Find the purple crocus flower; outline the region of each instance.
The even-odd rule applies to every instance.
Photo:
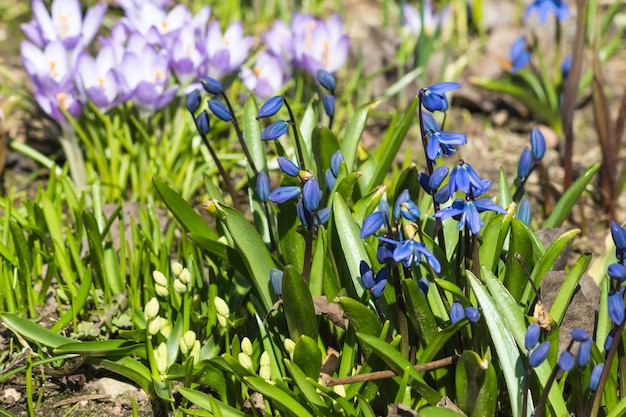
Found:
[[[205,73],[215,78],[219,78],[223,75],[234,70],[238,70],[247,58],[249,49],[252,42],[252,36],[243,36],[243,26],[240,22],[232,23],[223,34],[218,21],[212,21],[209,25],[206,36],[205,43],[206,51],[208,59],[208,64]]]
[[[137,10],[141,8],[143,4],[147,3],[151,3],[159,8],[163,11],[165,9],[170,0],[117,0],[117,2],[127,13],[130,11]]]
[[[413,6],[407,3],[404,4],[402,8],[402,24],[410,30],[411,34],[416,35],[420,34],[423,27],[424,33],[429,37],[442,27],[443,22],[449,13],[449,7],[447,6],[439,13],[433,12],[431,0],[425,0],[423,3],[423,26],[422,24],[422,13]]]
[[[130,32],[136,32],[142,35],[150,43],[157,44],[163,47],[177,37],[180,29],[185,26],[191,21],[192,16],[187,6],[180,4],[175,7],[168,12],[165,11],[157,5],[150,2],[145,2],[137,8],[130,8],[125,10],[126,14],[122,21]]]
[[[111,44],[105,44],[100,51],[95,59],[85,52],[79,54],[77,62],[77,84],[83,95],[94,103],[99,108],[104,111],[124,100],[124,98],[117,100],[121,92],[120,80],[116,68],[115,53]]]
[[[170,86],[169,79],[170,77],[167,54],[163,51],[158,51],[151,45],[145,44],[138,52],[130,51],[126,52],[122,60],[121,73],[127,92],[132,92],[132,100],[141,107],[147,109],[158,109],[168,104],[174,97],[178,88],[177,84]]]
[[[335,14],[328,21],[317,20],[307,15],[297,15],[293,17],[292,30],[294,33],[294,50],[296,63],[301,66],[314,77],[319,69],[324,69],[330,73],[334,73],[342,67],[346,61],[348,55],[349,43],[349,39],[344,30],[343,25],[339,15]],[[301,27],[300,23],[305,23]]]
[[[251,91],[261,98],[266,98],[276,94],[285,84],[290,75],[290,72],[287,64],[282,57],[266,52],[262,52],[258,57],[255,65],[252,69],[243,67],[239,75],[247,89]]]
[[[286,24],[281,20],[276,20],[272,27],[263,34],[263,41],[271,54],[277,57],[283,57],[287,62],[294,58],[294,46],[292,40],[293,36],[292,32]]]
[[[170,43],[167,47],[170,59],[170,65],[180,83],[185,83],[197,80],[201,75],[200,70],[206,62],[206,56],[205,52],[200,44],[198,33],[191,25],[186,25],[179,29],[176,37],[171,39]],[[197,89],[197,84],[192,87]]]
[[[32,0],[32,7],[34,20],[21,26],[24,33],[29,40],[41,48],[52,42],[60,40],[66,49],[71,50],[75,48],[80,50],[92,40],[99,28],[107,8],[104,3],[99,3],[87,10],[84,20],[79,0],[52,0],[50,14],[42,0]]]

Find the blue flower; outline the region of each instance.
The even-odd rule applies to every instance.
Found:
[[[530,138],[532,155],[535,160],[541,160],[545,154],[546,148],[546,144],[544,136],[540,130],[535,127],[531,132]]]
[[[539,339],[541,329],[539,325],[535,321],[528,326],[525,337],[525,349],[530,350],[534,348],[537,344]]]
[[[623,265],[618,263],[614,263],[614,264],[609,265],[607,272],[610,278],[614,280],[621,285],[626,279],[626,269]]]
[[[261,140],[267,141],[270,140],[275,140],[287,132],[288,128],[287,122],[283,120],[278,120],[268,125],[261,135]]]
[[[300,170],[298,166],[292,161],[286,157],[278,156],[277,161],[280,169],[286,174],[293,177],[298,177],[300,174]]]
[[[478,309],[474,308],[476,307],[469,306],[464,309],[465,313],[465,317],[472,323],[477,323],[480,319],[481,315]]]
[[[259,199],[264,202],[268,201],[270,193],[270,183],[268,174],[263,170],[258,173],[256,183],[256,189]]]
[[[534,12],[538,14],[540,23],[545,23],[549,14],[553,13],[560,22],[561,22],[568,18],[569,14],[569,8],[565,1],[561,0],[536,0],[528,6],[524,14],[524,19],[528,19]]]
[[[563,351],[559,357],[558,362],[558,367],[564,371],[568,371],[572,369],[574,365],[574,356],[568,351]]]
[[[594,367],[591,374],[589,385],[589,389],[592,391],[596,391],[604,368],[604,363],[600,363],[595,366]]]
[[[446,92],[460,88],[461,84],[454,82],[442,82],[426,88],[422,88],[419,93],[422,98],[422,103],[425,108],[431,112],[437,111],[441,111],[445,112],[448,108],[448,101],[445,95]]]
[[[326,207],[315,211],[307,210],[304,206],[303,199],[300,199],[297,204],[296,209],[297,215],[301,222],[307,228],[312,222],[314,226],[319,226],[321,221],[321,224],[326,224],[329,218],[330,214],[330,208]]]
[[[518,220],[519,220],[525,224],[528,225],[530,221],[530,217],[531,213],[530,204],[529,200],[525,197],[523,197],[519,205],[518,204],[517,216]]]
[[[212,94],[217,95],[222,94],[224,90],[222,85],[219,81],[214,78],[210,77],[203,77],[200,81],[202,85],[205,90],[206,91]]]
[[[415,222],[419,221],[420,215],[420,210],[416,203],[411,200],[407,200],[400,204],[400,210],[402,217],[410,221]]]
[[[393,252],[391,243],[380,241],[379,239],[379,244],[377,250],[376,257],[378,262],[382,264],[389,262],[393,260]]]
[[[301,191],[299,186],[282,186],[276,188],[272,190],[269,196],[269,200],[275,203],[280,204],[295,198],[299,197]]]
[[[517,178],[522,179],[527,178],[531,171],[533,164],[533,158],[530,150],[527,146],[523,150],[518,163],[517,172]]]
[[[611,223],[611,230],[612,238],[616,247],[616,257],[620,260],[624,258],[626,253],[626,229],[622,228],[617,222],[613,221]]]
[[[396,262],[401,262],[404,266],[409,267],[414,265],[418,265],[422,262],[422,258],[426,260],[431,266],[435,272],[439,273],[441,270],[441,265],[437,259],[426,247],[424,243],[409,239],[402,242],[398,242],[393,240],[382,237],[378,239],[392,244],[397,245],[393,252],[392,258]]]
[[[455,165],[450,174],[449,179],[449,191],[450,195],[454,194],[458,190],[459,190],[468,195],[478,196],[483,194],[490,188],[492,184],[490,180],[481,180],[476,172],[471,165],[460,159],[459,164]]]
[[[591,354],[591,347],[592,341],[590,338],[589,340],[579,343],[578,350],[576,358],[576,361],[579,367],[585,366],[589,361]]]
[[[314,211],[318,209],[319,204],[322,198],[322,192],[319,186],[318,182],[314,176],[304,183],[302,191],[302,198],[305,208],[310,211]]]
[[[464,200],[459,198],[454,201],[452,205],[441,210],[434,215],[444,220],[451,217],[459,221],[457,228],[460,230],[467,225],[472,234],[477,235],[484,224],[479,213],[485,211],[492,211],[505,214],[506,210],[495,204],[490,198],[483,198],[476,200]]]
[[[334,76],[327,71],[323,69],[318,69],[317,74],[317,79],[320,85],[321,85],[326,89],[331,92],[335,91],[336,83]]]
[[[561,64],[561,71],[563,82],[568,78],[571,67],[572,61],[572,54],[570,54],[566,57],[565,57]]]
[[[333,117],[335,112],[335,98],[333,95],[325,94],[322,97],[322,99],[323,107],[325,112],[328,117]]]
[[[625,314],[625,308],[624,303],[623,296],[621,291],[612,291],[608,296],[608,311],[610,319],[617,325],[619,325],[623,322]]]
[[[204,109],[198,116],[195,120],[196,126],[197,129],[200,135],[204,136],[208,134],[210,130],[210,124],[208,112]]]
[[[220,119],[226,122],[230,122],[232,118],[231,114],[227,107],[221,101],[216,99],[208,100],[208,105],[213,114]]]
[[[393,219],[398,220],[402,214],[401,211],[401,204],[407,201],[410,201],[411,197],[408,189],[404,189],[398,196],[395,201],[394,205],[393,214]]]
[[[418,280],[418,286],[425,298],[427,297],[429,289],[429,282],[427,278],[423,277]]]
[[[578,342],[586,342],[590,340],[592,340],[591,339],[588,333],[583,329],[579,327],[574,327],[571,332],[572,339]]]
[[[466,136],[460,133],[452,132],[440,131],[432,115],[428,113],[423,113],[424,126],[429,137],[427,148],[427,155],[430,160],[434,161],[443,155],[448,156],[457,151],[454,146],[467,144],[467,140]]]
[[[378,298],[381,296],[387,281],[388,274],[388,270],[385,265],[374,277],[374,273],[369,266],[365,261],[361,261],[360,265],[360,269],[361,277],[364,288],[369,289],[373,297]]]
[[[201,95],[199,90],[198,89],[194,89],[191,93],[188,94],[186,101],[186,107],[189,112],[193,114],[199,109],[201,102]]]
[[[605,352],[609,350],[613,342],[613,341],[615,334],[615,328],[612,328],[609,332],[605,340],[604,347]]]
[[[515,74],[529,63],[531,55],[527,48],[526,44],[526,40],[524,36],[521,36],[515,40],[511,46],[509,55],[510,57],[510,70],[511,74]]]
[[[461,305],[458,301],[453,303],[450,309],[450,315],[451,323],[454,324],[466,317],[465,316],[465,313],[462,305]]]
[[[258,113],[257,118],[258,119],[270,117],[276,114],[282,107],[284,103],[284,100],[282,96],[274,96],[265,102],[261,107]]]
[[[368,215],[363,222],[362,229],[360,235],[361,238],[366,238],[373,235],[384,225],[385,221],[385,213],[377,211]]]
[[[546,341],[541,343],[538,347],[533,350],[530,355],[528,361],[530,367],[534,368],[540,365],[546,359],[550,349],[550,342]]]
[[[270,268],[270,279],[273,289],[276,294],[276,295],[281,296],[282,294],[282,288],[283,272],[277,269],[272,268],[271,270]]]

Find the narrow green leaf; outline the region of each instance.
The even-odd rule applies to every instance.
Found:
[[[409,368],[410,375],[412,378],[410,382],[411,386],[431,405],[436,405],[441,399],[441,394],[431,388],[424,380],[421,375],[399,351],[392,347],[387,343],[374,336],[361,333],[357,333],[357,337],[361,343],[370,347],[374,353],[378,356],[398,375],[402,375],[405,369]]]
[[[141,348],[145,349],[145,344],[139,343],[135,343],[122,339],[112,339],[114,340],[92,341],[83,341],[85,342],[76,341],[62,345],[54,349],[55,354],[59,354],[76,353],[85,356],[103,356],[108,357],[112,356],[125,355],[129,354],[134,351]]]
[[[291,413],[300,417],[312,416],[313,415],[296,400],[276,386],[269,384],[261,378],[257,376],[243,377],[244,382],[251,388],[274,402],[275,406],[280,410]]]
[[[487,223],[483,230],[482,236],[483,238],[479,248],[479,259],[481,264],[486,266],[495,273],[498,265],[506,237],[508,234],[510,229],[510,225],[513,218],[513,213],[511,212],[504,215],[496,215]]]
[[[209,411],[213,413],[214,407],[212,406],[217,405],[222,416],[227,417],[245,417],[247,414],[220,401],[214,397],[191,388],[183,387],[177,387],[178,392],[185,398],[202,409]]]
[[[322,353],[315,340],[303,334],[296,342],[293,355],[293,361],[306,376],[316,379],[319,377],[322,361]]]
[[[472,417],[492,416],[496,415],[496,409],[498,394],[498,382],[494,366],[488,359],[483,359],[476,353],[472,351],[466,350],[462,354],[457,363],[455,377],[457,404],[466,414]]]
[[[134,382],[147,393],[149,394],[153,391],[152,376],[149,369],[140,362],[128,356],[125,356],[116,360],[112,360],[101,358],[90,358],[89,362],[100,366],[110,371],[114,372],[127,378]]]
[[[291,340],[297,341],[303,334],[313,339],[317,339],[318,331],[318,323],[312,298],[308,285],[304,280],[301,274],[294,270],[292,266],[289,265],[284,268],[282,287],[283,306]],[[269,278],[269,271],[267,277]]]
[[[364,289],[360,281],[360,261],[369,259],[360,236],[360,229],[353,219],[349,209],[340,194],[335,194],[333,206],[333,212],[334,222],[346,262],[349,269],[353,285],[357,295],[360,299]]]
[[[588,184],[596,173],[600,168],[602,164],[598,162],[589,167],[572,185],[563,195],[557,203],[548,219],[542,225],[543,228],[553,228],[560,227],[568,216],[569,216],[574,205]]]
[[[383,328],[378,316],[367,307],[355,299],[348,297],[337,297],[335,300],[342,308],[346,317],[347,317],[351,326],[353,326],[355,331],[363,334],[367,334],[372,336],[377,337],[381,334]],[[365,345],[363,349],[366,356],[369,356],[371,352],[367,346]]]
[[[443,407],[434,407],[430,406],[428,407],[420,408],[418,416],[423,417],[458,417],[462,415],[450,409]]]
[[[512,201],[512,197],[510,188],[508,184],[508,180],[505,172],[502,166],[499,171],[498,193],[496,201],[497,204],[504,208],[508,207]]]
[[[417,282],[412,279],[402,280],[403,291],[407,304],[407,309],[408,315],[413,327],[423,346],[429,345],[438,333],[438,327],[427,300],[419,288]]]
[[[253,161],[254,166],[260,171],[266,168],[265,149],[264,145],[260,138],[261,130],[259,122],[256,118],[258,111],[254,95],[250,95],[246,101],[244,109],[243,132],[244,141],[249,151]]]
[[[25,338],[36,342],[45,346],[56,348],[62,345],[76,342],[76,340],[66,337],[45,328],[29,320],[11,313],[0,313],[0,319],[6,327]]]
[[[574,293],[578,287],[578,284],[582,276],[585,272],[591,260],[592,256],[590,253],[585,253],[580,256],[576,263],[569,272],[560,289],[550,309],[550,314],[553,320],[560,325],[573,297]]]
[[[52,326],[51,331],[55,333],[59,332],[64,329],[66,325],[70,323],[79,313],[83,308],[89,296],[92,286],[92,270],[89,268],[82,278],[81,283],[76,295],[73,299],[70,308],[62,314],[58,321]]]
[[[326,232],[322,226],[318,230],[314,254],[313,255],[309,285],[310,292],[313,297],[323,295],[323,287],[325,267],[327,242]]]
[[[533,247],[529,231],[521,221],[513,219],[511,225],[511,234],[508,253],[506,261],[506,271],[504,277],[504,286],[509,289],[514,298],[519,302],[528,283],[527,270],[532,265],[533,259]]]
[[[355,169],[355,165],[358,147],[361,137],[368,119],[370,115],[379,103],[378,101],[374,101],[362,105],[357,109],[355,113],[350,119],[347,126],[346,131],[343,137],[340,148],[342,154],[349,172],[351,172]]]
[[[321,396],[317,392],[314,386],[308,383],[306,374],[299,368],[297,364],[286,359],[284,361],[287,368],[292,376],[296,386],[297,386],[306,402],[312,405],[316,408],[316,415],[328,415],[329,411]],[[317,379],[319,377],[319,373],[316,376]]]
[[[570,242],[580,233],[580,229],[572,229],[562,234],[556,239],[552,243],[547,249],[543,256],[539,259],[532,271],[531,278],[538,287],[541,281],[541,280],[546,273],[551,270],[556,260]]]

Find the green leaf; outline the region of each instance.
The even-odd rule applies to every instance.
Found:
[[[556,260],[570,242],[580,233],[580,229],[572,229],[560,235],[560,236],[553,241],[544,254],[538,261],[532,271],[531,276],[534,283],[539,286],[541,278],[549,271],[551,270]]]
[[[520,221],[516,219],[512,219],[511,228],[511,232],[508,255],[506,259],[506,270],[504,278],[504,284],[509,290],[515,299],[519,302],[528,283],[527,271],[533,261],[533,247],[531,237],[529,236],[532,232]]]
[[[487,266],[492,272],[496,272],[506,237],[508,234],[510,229],[510,225],[513,218],[513,213],[511,212],[504,215],[497,215],[492,218],[483,229],[482,236],[482,241],[479,248],[479,258],[481,265]]]
[[[462,415],[450,409],[443,407],[432,407],[428,407],[420,408],[418,416],[421,417],[458,417]]]
[[[309,284],[309,288],[313,297],[323,295],[323,287],[325,267],[327,242],[326,232],[322,225],[318,230],[315,250],[313,254],[310,279]]]
[[[412,279],[402,280],[403,291],[407,305],[407,313],[415,331],[423,346],[428,346],[439,332],[436,322],[426,298],[420,289],[416,281]]]
[[[329,411],[321,396],[317,392],[314,386],[307,381],[307,375],[299,368],[297,364],[286,359],[284,361],[287,368],[292,376],[295,383],[304,398],[305,401],[315,407],[317,415],[328,415]],[[315,377],[317,379],[319,376],[319,372]]]
[[[284,268],[283,275],[282,289],[283,307],[289,331],[290,338],[297,341],[303,334],[313,339],[317,339],[318,331],[318,323],[312,297],[308,286],[301,274],[294,270],[293,266],[289,265]]]
[[[589,167],[570,187],[563,195],[557,203],[548,219],[542,225],[543,228],[556,228],[561,227],[566,218],[569,216],[574,205],[588,184],[596,173],[600,168],[602,164],[598,162]]]
[[[312,144],[314,157],[316,166],[316,172],[323,173],[331,167],[331,162],[332,156],[337,149],[339,149],[339,144],[337,138],[333,132],[326,127],[322,126],[316,126],[313,131],[313,140]],[[318,178],[321,188],[324,188],[325,183],[325,179],[322,174],[320,179]]]
[[[348,318],[350,324],[354,329],[357,332],[377,337],[381,334],[383,327],[378,316],[367,307],[358,301],[349,297],[337,297],[335,300],[342,308],[346,317]],[[366,356],[370,356],[371,352],[368,346],[364,345],[363,349]]]
[[[177,387],[178,392],[186,399],[201,408],[216,414],[216,410],[213,409],[216,404],[219,408],[219,412],[224,417],[245,417],[247,414],[222,402],[214,397],[199,391],[189,388],[180,386],[182,387]]]
[[[300,404],[300,402],[293,398],[288,394],[276,386],[270,384],[258,376],[243,377],[244,382],[251,388],[274,402],[275,407],[283,411],[302,417],[313,416],[310,412]]]
[[[57,333],[64,329],[66,325],[70,323],[79,313],[83,308],[88,299],[92,286],[92,270],[88,269],[86,273],[82,276],[81,284],[76,295],[72,300],[71,307],[63,313],[57,322],[52,326],[51,331]]]
[[[219,205],[217,202],[213,202],[214,206],[214,213],[218,220],[226,226],[235,244],[237,250],[241,256],[248,272],[250,281],[265,309],[262,313],[266,315],[273,305],[272,296],[270,290],[270,270],[276,266],[260,235],[242,214],[237,210],[231,207]]]
[[[114,360],[99,358],[90,358],[89,362],[100,366],[108,370],[123,376],[129,379],[135,383],[147,393],[150,394],[153,388],[152,381],[152,376],[149,369],[140,362],[128,356],[125,356],[119,359]]]
[[[578,284],[582,276],[585,273],[593,255],[586,253],[580,256],[576,263],[569,272],[566,278],[563,282],[559,291],[550,309],[550,314],[553,320],[560,325],[573,297],[574,293],[578,287]]]
[[[494,310],[490,305],[490,311],[483,309],[484,316],[488,323],[494,320],[493,316],[497,315],[498,322],[504,320],[506,323],[506,327],[493,328],[489,326],[493,338],[496,331],[497,333],[497,338],[509,344],[512,337],[515,341],[520,349],[524,349],[526,328],[525,315],[520,306],[503,285],[501,281],[492,273],[483,267],[481,270],[482,276],[485,281],[491,295],[491,305],[495,304],[496,308]],[[568,413],[562,394],[557,385],[552,385],[547,401],[557,416],[567,415]],[[542,387],[545,387],[550,375],[551,369],[547,360],[538,367],[533,369]],[[476,285],[480,285],[483,292],[482,286],[472,274],[472,289]],[[500,360],[504,368],[504,363]]]
[[[501,207],[506,208],[510,205],[512,201],[512,197],[510,188],[508,184],[508,180],[505,172],[502,166],[499,171],[498,196],[497,194],[496,204],[500,205]]]
[[[294,347],[293,361],[305,375],[311,378],[317,379],[319,376],[322,363],[322,353],[315,340],[303,334],[296,342],[295,349]]]
[[[442,399],[441,394],[431,388],[424,380],[421,375],[400,352],[392,347],[387,343],[378,339],[377,337],[361,333],[357,333],[357,337],[362,344],[369,346],[374,353],[378,356],[398,375],[402,375],[408,366],[411,378],[410,383],[413,388],[431,405],[435,405]]]
[[[362,105],[357,109],[355,113],[350,119],[341,143],[340,149],[349,172],[354,171],[358,147],[358,146],[368,118],[379,103],[379,101],[374,101]]]
[[[354,290],[360,299],[364,289],[360,281],[360,261],[369,259],[360,236],[360,229],[353,219],[349,209],[340,194],[335,194],[333,206],[333,211],[334,223],[336,227],[345,260],[349,270]]]
[[[482,310],[484,319],[488,326],[490,335],[498,357],[504,377],[509,395],[512,417],[521,417],[521,412],[522,401],[523,383],[524,367],[517,346],[510,341],[514,339],[504,318],[504,314],[499,310],[497,305],[492,297],[480,281],[469,270],[465,272]],[[533,409],[532,404],[529,404],[529,410]],[[482,271],[487,271],[484,267]]]
[[[260,138],[261,130],[259,122],[256,118],[258,111],[254,95],[250,95],[246,101],[244,109],[243,132],[244,141],[252,158],[254,166],[260,171],[266,168],[265,147]]]
[[[42,345],[57,348],[65,344],[77,342],[74,339],[68,338],[43,327],[29,320],[16,315],[12,313],[8,313],[0,313],[0,319],[6,327],[25,338],[36,342]]]
[[[455,377],[457,405],[467,414],[473,417],[492,416],[496,415],[496,409],[498,394],[498,382],[494,366],[488,359],[483,359],[476,353],[472,351],[466,350],[462,354],[457,363]]]

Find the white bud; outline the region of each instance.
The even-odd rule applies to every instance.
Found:
[[[251,358],[246,353],[242,352],[241,351],[238,355],[238,359],[241,365],[245,368],[249,370],[253,370],[253,366]]]
[[[290,356],[294,354],[293,353],[295,349],[296,344],[292,339],[286,338],[284,342],[284,347],[287,352]]]
[[[200,341],[196,340],[195,341],[191,349],[189,356],[193,358],[194,366],[198,363],[200,355],[200,347],[201,349]]]
[[[152,272],[153,280],[154,280],[156,284],[166,287],[167,287],[168,283],[167,279],[163,273],[157,270],[156,270]]]
[[[185,355],[189,352],[193,345],[196,340],[196,335],[194,331],[190,330],[186,332],[185,332],[182,337],[180,343],[180,348],[181,352]]]
[[[181,263],[177,262],[172,262],[171,267],[171,271],[173,275],[178,276],[179,276],[182,270],[183,270],[183,266]]]
[[[167,339],[170,337],[173,330],[171,324],[164,319],[166,323],[166,324],[161,326],[160,333]]]
[[[155,290],[158,296],[159,296],[163,298],[169,298],[169,292],[167,287],[157,284],[155,284]]]
[[[267,351],[265,351],[261,354],[260,359],[259,376],[265,380],[270,380],[271,376],[271,371],[270,364],[271,366],[270,357]]]
[[[158,315],[160,306],[156,297],[154,297],[145,305],[144,310],[144,317],[146,321],[149,321],[154,318]]]
[[[148,325],[147,329],[149,334],[152,335],[156,335],[160,331],[162,326],[161,317],[156,317],[148,323]]]
[[[159,345],[156,351],[154,352],[156,361],[157,369],[161,375],[165,374],[167,372],[168,364],[168,355],[167,348],[166,344],[163,342],[159,344]]]
[[[252,356],[253,352],[253,349],[252,344],[249,338],[248,337],[244,337],[241,342],[241,350],[249,356]]]
[[[191,283],[191,279],[192,279],[190,271],[186,268],[183,268],[180,274],[179,273],[179,278],[184,284],[188,284]]]
[[[173,285],[175,291],[180,294],[183,294],[187,292],[187,287],[181,280],[177,279],[175,279]]]
[[[228,322],[228,317],[223,316],[218,314],[217,317],[218,322],[221,327],[227,328],[229,323]]]
[[[214,299],[214,303],[216,308],[217,314],[223,316],[228,317],[230,314],[229,306],[228,305],[223,299],[218,296],[217,295]]]

